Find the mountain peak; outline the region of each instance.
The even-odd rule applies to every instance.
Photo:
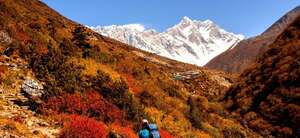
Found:
[[[204,21],[201,23],[208,24],[216,24],[214,22],[208,19]]]
[[[190,17],[184,16],[181,20],[179,24],[180,25],[187,26],[185,25],[190,25],[194,23],[194,21],[189,18]]]
[[[141,32],[146,30],[145,26],[141,24],[127,24],[129,25],[124,25],[123,27],[131,29],[136,30]]]
[[[185,16],[182,18],[182,21],[189,22],[193,22],[189,17]]]

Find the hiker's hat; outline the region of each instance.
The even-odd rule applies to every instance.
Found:
[[[143,123],[149,123],[147,119],[143,119],[142,122]]]

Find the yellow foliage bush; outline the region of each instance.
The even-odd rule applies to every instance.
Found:
[[[195,137],[197,134],[195,130],[194,132],[191,124],[185,117],[181,112],[175,111],[169,114],[167,114],[164,112],[152,107],[148,107],[150,108],[145,108],[145,112],[149,117],[149,119],[153,121],[160,127],[170,132],[175,136],[182,137]]]
[[[237,137],[246,137],[247,135],[245,130],[239,123],[229,119],[225,119],[216,114],[209,114],[209,123],[215,127],[219,130],[223,132],[223,134],[227,134],[234,135]],[[228,137],[227,135],[226,137]]]
[[[18,88],[13,86],[13,84],[17,84],[22,83],[23,80],[19,79],[26,76],[30,76],[30,73],[27,74],[27,70],[9,70],[9,69],[3,74],[1,74],[0,87],[1,89],[5,89],[7,91],[5,92],[13,93],[19,91],[19,89]]]
[[[80,66],[83,66],[84,68],[82,75],[93,76],[94,78],[97,74],[97,73],[99,70],[109,75],[112,80],[115,81],[121,80],[120,79],[120,75],[112,69],[111,68],[107,66],[96,62],[95,60],[91,59],[82,59],[72,58],[67,62],[69,63]]]
[[[224,107],[219,103],[213,102],[214,103],[209,103],[209,110],[208,108],[209,112],[215,113],[221,115],[223,115],[225,111]]]
[[[215,138],[219,138],[223,136],[222,135],[219,129],[216,128],[210,125],[209,123],[205,122],[200,126],[202,126],[202,130],[209,134],[211,136]]]
[[[170,109],[169,107],[167,110],[172,112],[173,110],[174,112],[174,108],[176,111],[182,112],[184,112],[188,111],[189,107],[188,106],[185,102],[185,101],[180,100],[177,98],[168,97],[164,97],[164,101],[168,106],[169,104]]]
[[[195,134],[197,138],[212,138],[210,135],[202,131],[196,131]]]

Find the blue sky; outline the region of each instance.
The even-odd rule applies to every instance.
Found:
[[[42,0],[63,15],[73,20],[82,24],[91,26],[116,24],[118,25],[134,23],[140,23],[149,28],[153,28],[160,31],[163,31],[179,22],[183,16],[189,16],[191,19],[202,20],[210,19],[226,30],[231,32],[243,34],[248,37],[257,35],[261,33],[288,11],[300,5],[300,0]]]

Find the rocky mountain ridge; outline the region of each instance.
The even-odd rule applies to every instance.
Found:
[[[298,6],[286,14],[271,26],[264,32],[261,35],[247,39],[243,40],[238,44],[237,45],[230,48],[221,54],[212,59],[212,60],[205,65],[205,67],[231,72],[240,73],[244,71],[246,69],[251,66],[251,64],[255,61],[258,56],[269,48],[268,46],[273,43],[276,39],[300,14],[300,6]]]

